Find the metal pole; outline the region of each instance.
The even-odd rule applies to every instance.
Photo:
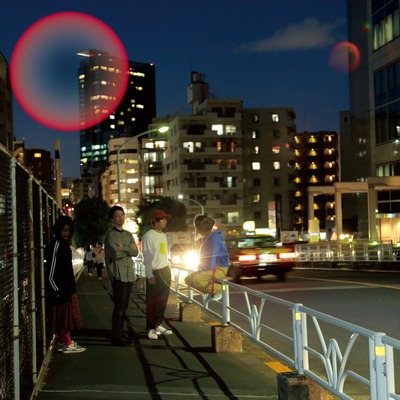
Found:
[[[13,332],[13,363],[14,367],[13,371],[14,385],[14,399],[20,399],[20,335],[19,308],[18,265],[18,252],[17,207],[17,193],[16,170],[17,166],[15,156],[10,159],[11,165],[11,176],[12,206],[12,210],[14,210],[12,218],[13,232],[13,321],[14,325]]]
[[[184,197],[182,194],[181,197],[182,195],[181,199],[183,200],[187,200],[191,201],[195,203],[199,206],[200,206],[201,210],[201,214],[205,215],[204,214],[204,208],[202,204],[196,200],[193,199],[189,197]],[[179,196],[178,197],[179,199]]]

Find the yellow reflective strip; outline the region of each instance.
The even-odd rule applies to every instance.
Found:
[[[268,362],[264,364],[266,365],[276,372],[279,373],[288,372],[292,372],[292,370],[286,366],[279,362]]]
[[[375,346],[374,351],[375,351],[375,355],[378,356],[384,356],[386,355],[385,346]]]
[[[295,315],[295,320],[300,321],[301,319],[301,313],[300,312],[296,312]]]

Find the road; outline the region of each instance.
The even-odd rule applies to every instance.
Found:
[[[286,282],[278,282],[272,277],[265,277],[261,280],[250,278],[242,279],[241,284],[255,290],[295,303],[300,303],[316,310],[369,329],[381,332],[400,340],[400,272],[377,272],[346,270],[319,270],[297,269],[289,273]]]

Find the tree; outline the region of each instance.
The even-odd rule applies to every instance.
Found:
[[[166,197],[161,197],[160,199],[154,200],[143,199],[139,205],[135,220],[138,225],[139,230],[138,232],[139,240],[151,227],[151,215],[155,210],[160,209],[172,216],[171,217],[165,230],[167,232],[187,231],[186,216],[186,208],[182,202]]]
[[[82,200],[75,206],[74,213],[75,235],[75,245],[78,247],[83,247],[91,244],[95,244],[98,240],[103,242],[105,233],[110,229],[111,225],[108,215],[109,207],[107,203],[102,198],[94,197],[92,198],[86,198]]]

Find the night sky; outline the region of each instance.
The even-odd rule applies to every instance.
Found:
[[[347,40],[346,17],[346,0],[204,0],[200,2],[189,0],[148,0],[144,1],[128,0],[47,0],[29,1],[15,0],[1,2],[0,49],[9,64],[15,47],[20,37],[32,24],[54,13],[73,11],[89,14],[101,20],[115,32],[124,46],[129,60],[156,64],[157,115],[161,117],[178,111],[189,112],[190,108],[187,102],[187,87],[190,83],[191,71],[197,71],[204,74],[210,86],[210,92],[217,97],[242,99],[245,107],[292,107],[297,115],[297,131],[339,130],[339,112],[348,109],[348,74],[332,62],[332,51],[335,45]],[[61,167],[63,176],[79,176],[79,132],[67,132],[50,129],[31,118],[14,99],[14,133],[17,140],[25,139],[26,148],[41,147],[53,151],[55,139],[61,139]],[[33,81],[36,72],[32,70]]]

